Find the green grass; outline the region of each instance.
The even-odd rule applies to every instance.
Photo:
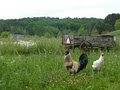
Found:
[[[48,52],[46,53],[61,53],[64,48],[63,49],[62,43],[60,38],[52,38],[48,39],[50,38],[38,37],[28,37],[30,38],[25,38],[21,40],[26,41],[33,40],[31,41],[35,42],[35,45],[27,47],[28,46],[24,46],[13,44],[18,41],[20,40],[10,39],[3,39],[0,41],[4,43],[2,45],[0,42],[0,53],[4,54],[2,55],[7,54],[33,54],[44,53]]]
[[[73,76],[69,75],[69,74],[64,66],[64,49],[62,45],[61,44],[61,39],[57,39],[53,38],[50,39],[44,38],[33,37],[31,38],[24,39],[27,40],[31,39],[35,41],[36,41],[38,45],[29,48],[10,45],[12,46],[4,46],[4,48],[0,48],[1,53],[0,60],[0,90],[119,90],[120,88],[120,60],[120,51],[119,47],[120,43],[118,42],[117,41],[118,46],[108,52],[105,51],[105,62],[99,73],[94,73],[91,66],[93,61],[99,58],[99,51],[91,52],[92,53],[87,53],[89,58],[89,62],[86,69],[85,69],[79,73],[75,76]],[[77,60],[82,51],[75,49],[76,50],[71,50],[71,54],[74,59]],[[11,41],[14,42],[14,40]]]

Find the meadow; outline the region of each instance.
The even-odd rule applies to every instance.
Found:
[[[105,62],[99,73],[95,73],[92,71],[92,67],[91,67],[94,60],[98,59],[100,55],[100,51],[92,51],[88,53],[86,52],[88,55],[89,61],[86,69],[83,70],[77,74],[78,75],[73,76],[69,74],[64,66],[64,47],[61,42],[61,38],[54,38],[34,37],[26,37],[28,38],[21,39],[23,44],[19,44],[20,40],[11,39],[7,39],[1,38],[0,41],[0,90],[120,90],[120,42],[118,38],[116,47],[112,48],[109,52],[105,51],[104,50],[105,56]],[[78,49],[76,49],[70,51],[72,56],[74,60],[78,60],[79,55],[83,53],[84,52]],[[29,41],[30,43],[26,42]]]

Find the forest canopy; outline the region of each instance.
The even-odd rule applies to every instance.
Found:
[[[64,19],[49,17],[37,17],[29,18],[13,19],[9,19],[5,20],[1,19],[0,22],[0,35],[3,32],[16,33],[28,35],[34,35],[50,37],[58,37],[64,34],[101,34],[107,32],[114,31],[116,29],[115,24],[117,23],[117,26],[119,26],[118,24],[120,23],[115,21],[120,19],[120,15],[118,12],[117,14],[113,13],[106,16],[105,19],[93,18],[62,18]],[[119,27],[117,27],[118,30],[119,28]]]

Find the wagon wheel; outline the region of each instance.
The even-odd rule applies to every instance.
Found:
[[[80,48],[81,49],[85,49],[83,50],[88,51],[92,49],[92,44],[90,43],[91,42],[85,41],[81,43]]]

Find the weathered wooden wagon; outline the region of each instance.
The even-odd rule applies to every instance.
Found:
[[[66,46],[64,47],[74,48],[79,47],[77,48],[84,49],[99,48],[104,48],[109,49],[113,47],[114,47],[115,43],[115,37],[111,35],[63,35],[62,40],[62,44]]]

